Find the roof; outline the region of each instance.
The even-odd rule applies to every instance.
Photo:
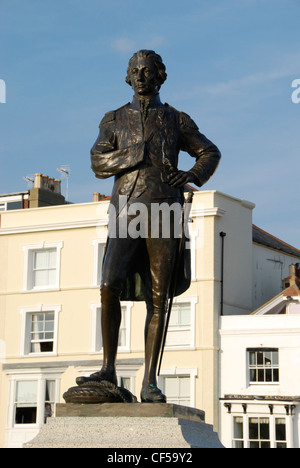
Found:
[[[9,197],[11,197],[21,195],[25,195],[29,193],[28,189],[27,191],[16,192],[0,194],[0,198]]]
[[[300,250],[297,249],[272,235],[261,229],[255,225],[253,225],[253,242],[267,246],[276,250],[279,250],[293,256],[300,257]]]
[[[294,284],[289,286],[267,302],[251,313],[250,315],[259,315],[274,314],[287,313],[283,311],[289,303],[295,298],[298,297],[300,302],[300,291],[297,285]]]
[[[299,296],[300,298],[300,291],[297,285],[291,285],[282,292],[284,293],[282,293],[284,297],[295,297]]]

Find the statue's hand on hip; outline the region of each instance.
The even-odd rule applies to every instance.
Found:
[[[170,173],[167,177],[168,184],[173,187],[183,187],[185,184],[190,183],[195,183],[195,177],[193,173],[189,171],[184,171],[176,170],[176,169]]]

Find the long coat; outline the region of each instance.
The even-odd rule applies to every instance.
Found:
[[[210,178],[217,168],[221,155],[217,147],[200,132],[196,124],[187,114],[178,111],[167,104],[162,104],[158,95],[149,103],[146,115],[141,111],[139,99],[134,98],[132,102],[114,111],[108,112],[101,121],[99,135],[91,151],[92,170],[97,178],[103,179],[114,176],[115,180],[111,200],[118,213],[122,207],[119,206],[120,195],[129,198],[137,198],[145,191],[153,201],[182,198],[182,189],[171,187],[164,181],[164,174],[170,167],[177,168],[179,151],[185,151],[195,158],[195,163],[190,171],[194,174],[196,185],[201,186]],[[181,294],[190,286],[190,252],[184,248],[185,253],[182,257],[175,296]],[[144,296],[139,275],[135,274],[128,279],[127,290],[123,294],[123,300],[142,300]]]

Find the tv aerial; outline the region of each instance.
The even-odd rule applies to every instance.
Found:
[[[69,185],[70,167],[69,165],[63,165],[56,169],[58,170],[61,174],[62,179],[66,179],[67,180],[66,193],[66,200],[68,203]]]
[[[28,176],[23,176],[23,180],[24,180],[27,182],[27,186],[30,190],[31,189],[34,187],[35,180],[35,176],[33,175],[26,175]]]

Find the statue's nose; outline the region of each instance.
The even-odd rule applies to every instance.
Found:
[[[144,79],[144,74],[142,70],[139,70],[137,76],[137,80],[139,81],[143,81]]]

